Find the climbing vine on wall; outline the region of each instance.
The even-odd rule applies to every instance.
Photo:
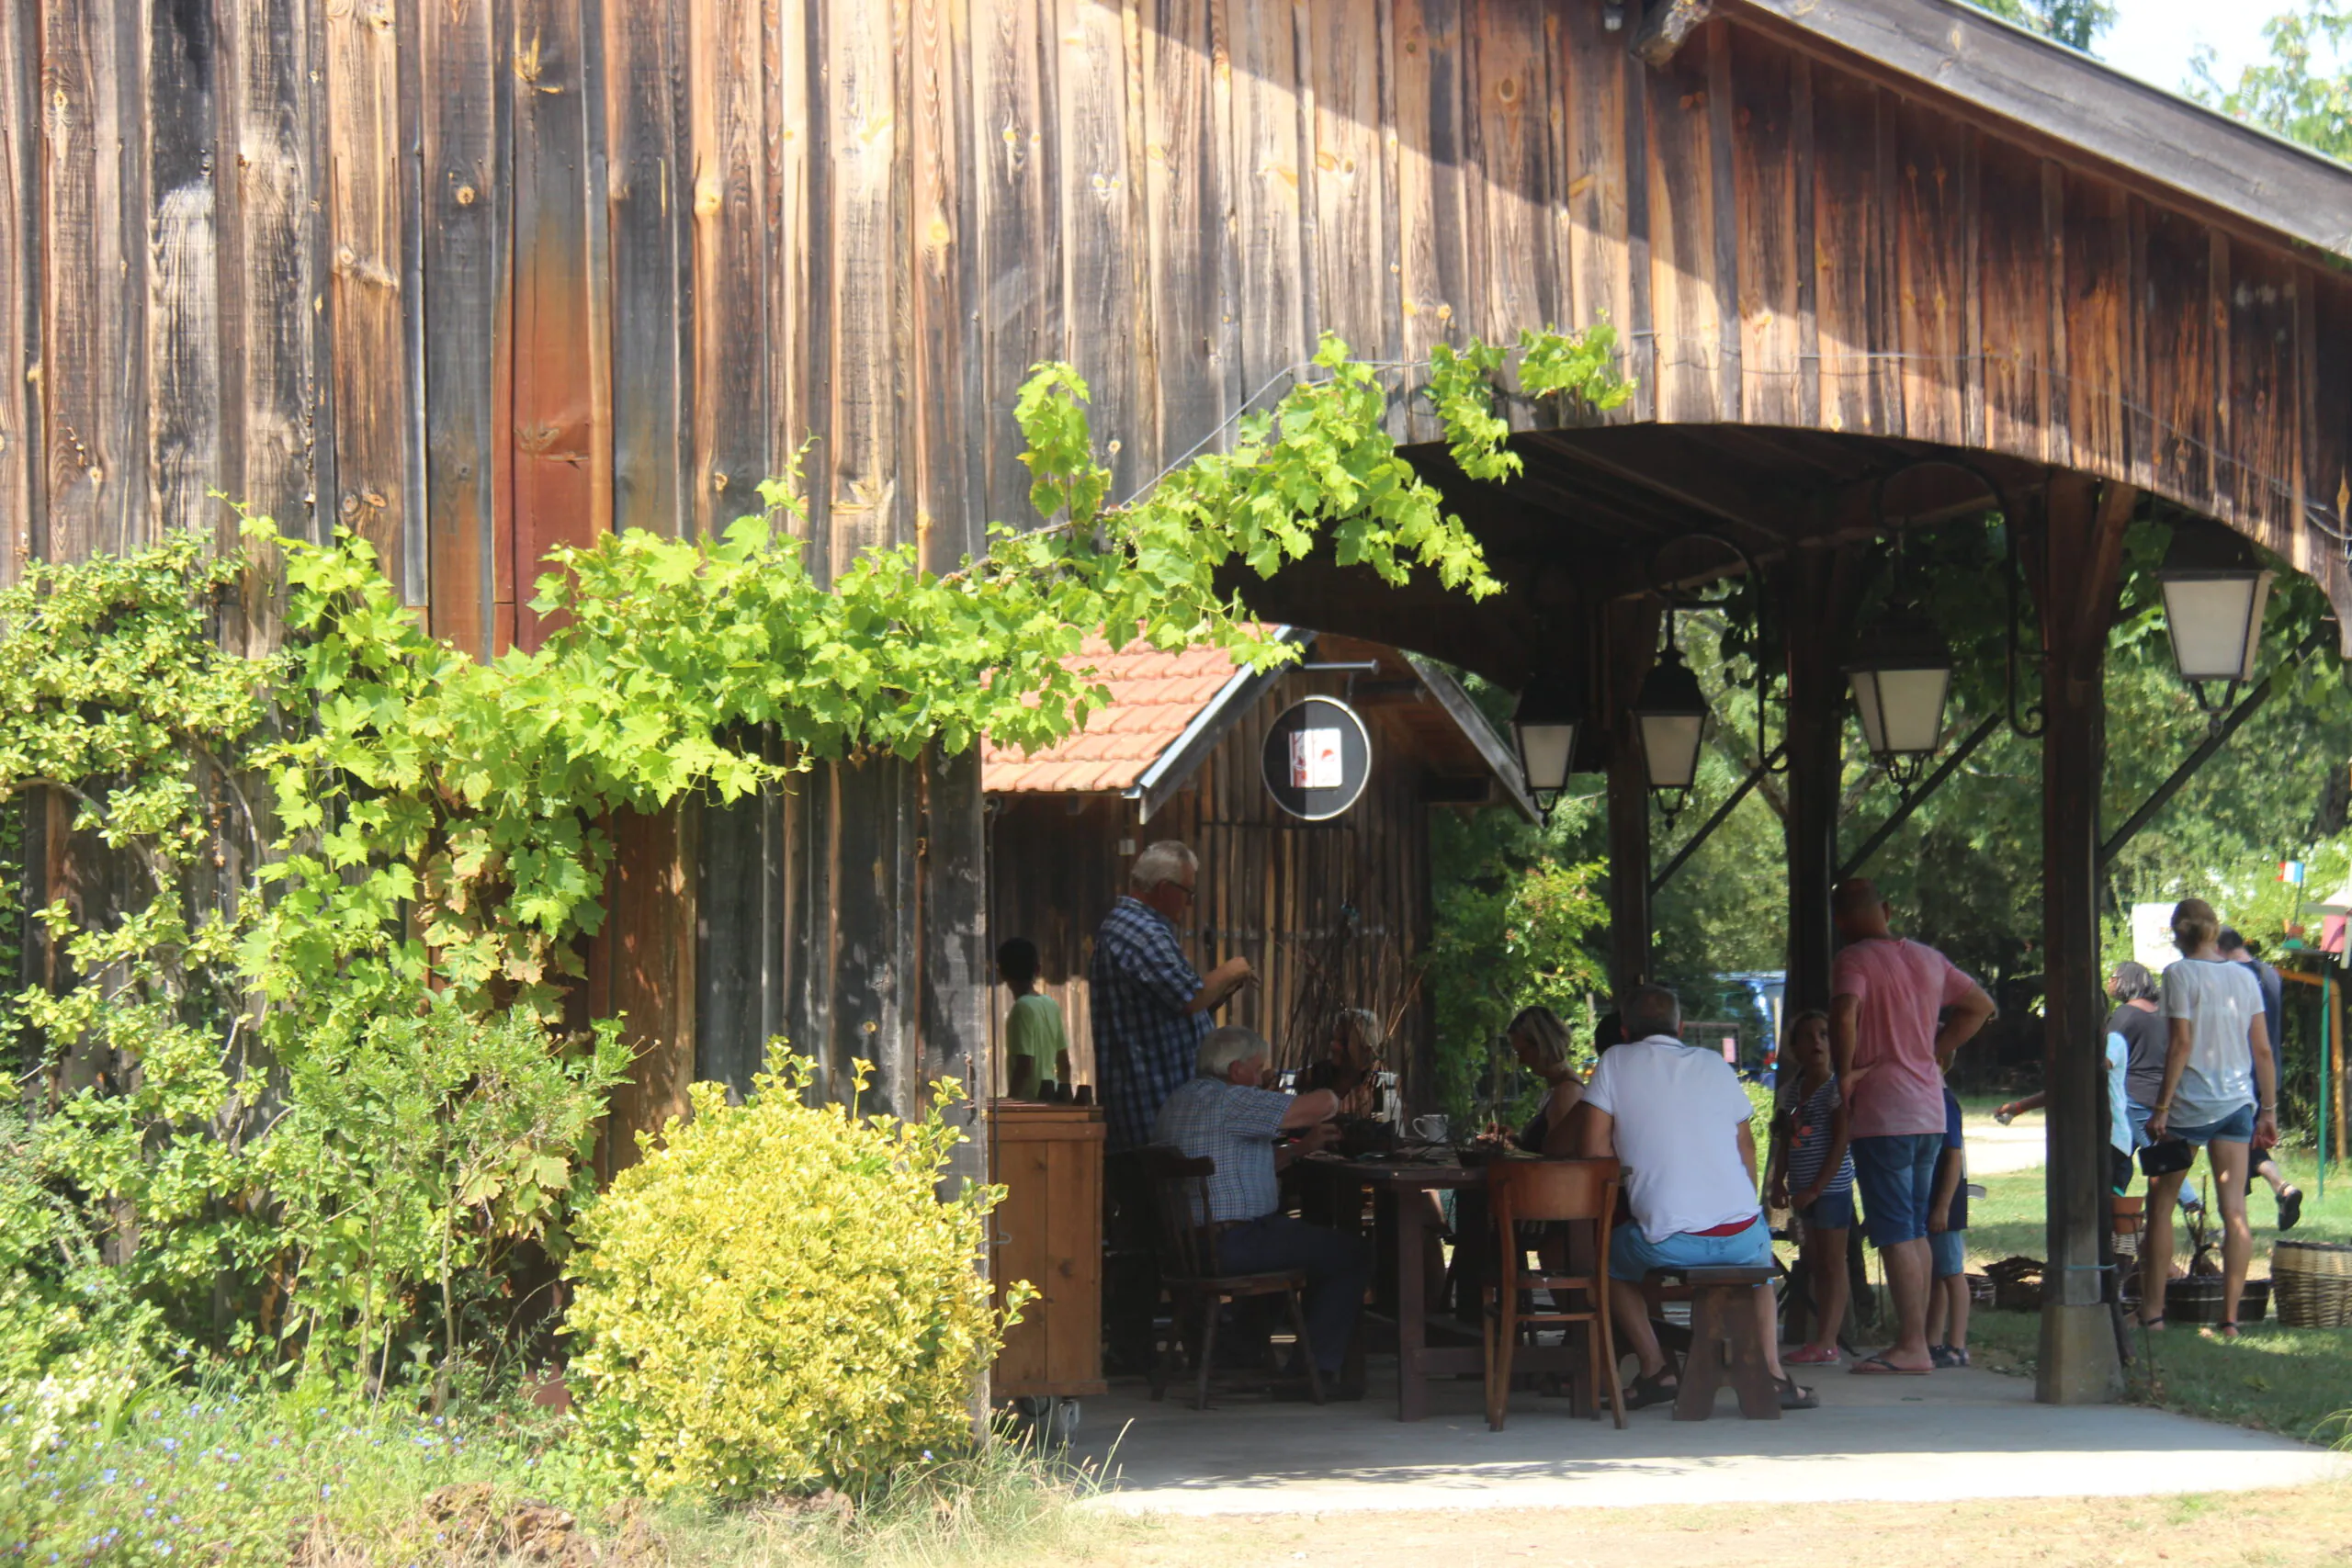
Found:
[[[1478,545],[1396,448],[1383,375],[1327,338],[1311,378],[1136,498],[1114,504],[1091,442],[1085,382],[1067,365],[1040,366],[1015,405],[1040,525],[990,527],[987,552],[944,574],[924,570],[911,547],[867,551],[825,583],[805,563],[794,477],[762,486],[763,508],[710,540],[679,541],[632,531],[556,553],[534,605],[556,626],[544,646],[482,663],[433,638],[356,536],[313,547],[247,519],[248,552],[214,558],[190,536],[124,558],[36,567],[0,601],[0,788],[48,792],[113,863],[79,868],[76,892],[40,914],[60,964],[12,1004],[38,1044],[40,1170],[85,1200],[90,1228],[116,1235],[141,1284],[191,1323],[220,1278],[250,1295],[246,1337],[380,1354],[437,1292],[454,1349],[454,1266],[490,1268],[501,1247],[527,1238],[560,1252],[594,1107],[624,1070],[614,1031],[567,1042],[549,1032],[584,937],[600,929],[613,813],[662,810],[689,794],[732,800],[824,761],[966,749],[982,735],[1037,746],[1069,733],[1104,695],[1069,659],[1091,629],[1166,649],[1211,642],[1261,668],[1286,657],[1218,581],[1234,565],[1266,575],[1321,547],[1396,583],[1424,571],[1476,598],[1498,590]],[[1434,358],[1428,386],[1450,449],[1467,472],[1503,479],[1517,468],[1494,401],[1514,359],[1520,394],[1607,411],[1626,397],[1606,326],[1583,333],[1528,333],[1512,354],[1477,344]],[[500,1105],[458,1114],[483,1075],[411,1086],[500,1147],[466,1156],[477,1178],[430,1201],[386,1204],[382,1190],[422,1182],[406,1150],[360,1145],[436,1118],[411,1105],[343,1118],[301,1114],[310,1097],[411,1091],[384,1063],[531,1051],[558,1067],[499,1080]],[[288,592],[285,649],[257,660],[226,654],[209,637],[213,602],[264,557],[282,558]],[[456,1032],[430,1047],[401,1018]]]

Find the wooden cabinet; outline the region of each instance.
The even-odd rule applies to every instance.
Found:
[[[1025,1280],[1041,1293],[1025,1306],[1022,1322],[1010,1330],[990,1377],[991,1398],[1073,1397],[1104,1393],[1101,1371],[1101,1280],[1102,1181],[1105,1127],[1099,1107],[995,1100],[990,1109],[992,1179],[1008,1190],[991,1220],[995,1244],[990,1269],[1000,1304],[1008,1281]]]

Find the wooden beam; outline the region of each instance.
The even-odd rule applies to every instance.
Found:
[[[1611,740],[1607,775],[1607,800],[1611,917],[1611,979],[1613,992],[1621,997],[1649,978],[1651,959],[1650,813],[1646,760],[1632,707],[1655,656],[1657,612],[1653,600],[1613,603],[1591,623],[1600,643],[1595,653],[1604,672],[1608,708],[1603,716]]]
[[[1691,33],[1710,17],[1713,0],[1650,0],[1630,48],[1634,54],[1654,70],[1668,63]]]
[[[1785,838],[1789,881],[1787,1010],[1828,1006],[1834,947],[1830,898],[1836,876],[1838,807],[1842,772],[1844,679],[1838,667],[1838,634],[1850,610],[1859,550],[1800,553],[1783,568],[1786,674],[1789,682]]]
[[[2329,627],[2324,623],[2291,651],[2278,669],[2265,676],[2213,729],[2177,769],[2161,783],[2133,814],[2100,846],[2099,863],[2102,873],[2130,841],[2172,800],[2177,794],[2234,735],[2270,697],[2278,675],[2295,665],[2327,641]]]
[[[2069,472],[2053,480],[2045,497],[2038,592],[2046,656],[2043,686],[2043,916],[2047,1115],[2047,1258],[2036,1398],[2053,1404],[2103,1403],[2118,1397],[2122,1385],[2101,1265],[2109,1224],[2102,976],[2098,922],[2098,814],[2104,773],[2104,661],[2120,577],[2123,535],[2139,495],[2132,488]]]

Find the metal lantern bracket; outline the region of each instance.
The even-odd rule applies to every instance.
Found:
[[[1753,556],[1736,541],[1712,532],[1693,532],[1662,542],[1652,554],[1647,573],[1655,592],[1664,604],[1665,653],[1679,660],[1675,620],[1681,607],[1658,573],[1658,562],[1668,549],[1694,540],[1715,544],[1737,557],[1757,591],[1756,753],[1759,773],[1784,773],[1791,764],[1785,745],[1776,746],[1769,741],[1767,723],[1767,665],[1761,652],[1768,641],[1768,600],[1762,570]],[[1670,826],[1687,802],[1689,786],[1675,791],[1658,790],[1661,811]]]

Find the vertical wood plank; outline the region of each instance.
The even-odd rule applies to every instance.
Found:
[[[578,8],[565,0],[515,0],[514,64],[515,80],[512,559],[500,579],[501,592],[513,594],[514,641],[526,650],[537,648],[550,627],[529,605],[548,552],[562,544],[584,545],[610,528],[612,513],[609,355],[595,328],[605,316],[590,256],[586,47]]]
[[[1096,446],[1113,474],[1113,495],[1125,496],[1143,477],[1136,456],[1152,443],[1144,438],[1149,403],[1136,377],[1146,352],[1135,331],[1138,306],[1133,264],[1139,237],[1132,230],[1132,176],[1127,162],[1128,82],[1123,17],[1117,0],[1056,0],[1057,120],[1061,265],[1067,313],[1063,355],[1077,365],[1091,390],[1090,415]]]
[[[2307,374],[2309,412],[2305,422],[2309,435],[2304,450],[2304,485],[2308,504],[2326,511],[2340,532],[2352,518],[2352,357],[2333,345],[2314,356]],[[2352,286],[2335,276],[2314,269],[2305,275],[2314,342],[2322,346],[2352,344]]]
[[[1469,332],[1489,343],[1514,344],[1521,330],[1557,321],[1560,312],[1544,261],[1548,255],[1548,81],[1540,8],[1514,0],[1469,0],[1464,12],[1463,70],[1465,132],[1465,210],[1473,280],[1465,322]]]
[[[59,560],[83,559],[97,550],[119,550],[142,536],[135,522],[149,500],[142,474],[146,428],[138,403],[143,375],[144,268],[134,273],[124,224],[130,207],[142,71],[135,54],[126,55],[118,22],[123,13],[96,0],[60,0],[41,12],[40,36],[44,156],[42,377],[49,556]]]
[[[1461,56],[1463,46],[1461,0],[1394,0],[1392,20],[1396,76],[1395,118],[1398,141],[1397,224],[1400,236],[1400,306],[1404,358],[1414,365],[1425,364],[1434,344],[1456,341],[1454,320],[1469,287],[1463,163],[1464,143]],[[1424,400],[1409,402],[1406,434],[1414,440],[1430,439],[1437,434],[1436,419]],[[1246,312],[1250,296],[1245,288],[1238,301]]]
[[[141,268],[147,298],[144,388],[141,389],[150,459],[144,507],[148,527],[159,534],[214,525],[212,491],[221,485],[220,334],[215,183],[219,38],[211,12],[199,6],[156,7],[146,16],[145,238]]]
[[[1627,203],[1629,179],[1624,134],[1627,118],[1623,88],[1628,62],[1622,45],[1602,29],[1598,7],[1571,6],[1561,14],[1561,52],[1552,73],[1566,99],[1566,164],[1562,186],[1568,229],[1567,255],[1575,327],[1587,328],[1607,321],[1623,336],[1629,329]]]
[[[2068,175],[2065,180],[2064,211],[2068,423],[2074,468],[2121,479],[2130,471],[2121,407],[2126,352],[2124,283],[2129,263],[2127,199],[2119,189]]]
[[[2044,409],[2044,446],[2049,462],[2069,468],[2073,462],[2070,326],[2067,281],[2067,260],[2070,251],[2066,221],[2068,201],[2064,170],[2053,161],[2041,161],[2042,246],[2047,261],[2044,279],[2048,355]]]
[[[1827,429],[1871,434],[1885,430],[1873,372],[1874,330],[1882,288],[1876,236],[1880,216],[1876,197],[1876,90],[1840,73],[1818,70],[1813,73],[1815,240],[1814,264],[1822,424]]]
[[[618,812],[612,823],[615,854],[607,928],[599,940],[609,948],[607,976],[610,1011],[625,1020],[624,1035],[637,1050],[628,1081],[614,1090],[607,1178],[639,1160],[634,1132],[658,1134],[668,1122],[688,1116],[695,1058],[694,973],[696,888],[695,833],[699,816],[682,805],[658,813]]]
[[[355,0],[327,10],[325,79],[332,164],[325,196],[333,254],[329,331],[335,371],[333,397],[338,491],[334,501],[335,520],[372,544],[397,581],[416,498],[409,476],[410,365],[403,322],[403,222],[399,117],[399,42],[392,0]]]
[[[1988,137],[1981,150],[1978,167],[1980,333],[1976,346],[1984,361],[1984,441],[1991,449],[2033,459],[2043,457],[2049,378],[2049,255],[2043,242],[2041,160],[2013,144]]]
[[[756,487],[766,475],[769,427],[763,240],[765,229],[763,135],[761,17],[757,0],[702,0],[691,11],[693,286],[694,368],[690,399],[694,420],[687,521],[698,536],[714,537],[738,518],[759,508]]]
[[[1278,400],[1287,384],[1283,373],[1306,359],[1312,341],[1305,295],[1301,227],[1300,84],[1294,22],[1289,7],[1233,3],[1227,7],[1232,54],[1234,197],[1239,255],[1240,347],[1244,397],[1263,396],[1258,407]]]
[[[718,298],[701,288],[699,153],[679,146],[679,117],[690,99],[697,130],[708,113],[720,65],[712,18],[715,0],[631,0],[603,8],[603,46],[607,233],[613,333],[610,362],[614,528],[637,527],[672,538],[690,532],[697,497],[691,479],[693,378],[683,365],[698,307]],[[691,261],[686,249],[690,209],[698,245]]]
[[[420,12],[421,74],[431,88],[423,95],[423,188],[418,220],[423,226],[426,513],[429,520],[429,623],[435,635],[481,660],[491,657],[497,584],[494,555],[499,503],[494,448],[503,438],[497,364],[509,342],[505,314],[506,148],[501,144],[500,28],[488,3],[459,6],[428,4]]]
[[[1232,400],[1238,365],[1231,347],[1238,316],[1230,284],[1235,262],[1227,217],[1227,131],[1218,119],[1215,81],[1219,43],[1213,0],[1152,0],[1149,21],[1142,28],[1145,227],[1148,288],[1159,376],[1147,393],[1155,397],[1159,460],[1170,461],[1221,429]],[[984,138],[975,151],[992,167],[1004,154]]]
[[[830,300],[831,399],[823,470],[829,493],[828,559],[838,571],[861,549],[894,542],[909,496],[903,488],[901,428],[906,362],[899,330],[905,297],[899,237],[902,202],[898,166],[905,121],[899,95],[893,35],[898,8],[875,6],[840,7],[827,16],[825,118],[829,254],[820,261]]]
[[[1754,33],[1730,32],[1731,136],[1739,254],[1737,265],[1743,418],[1748,423],[1767,425],[1807,423],[1802,405],[1799,277],[1812,269],[1800,266],[1793,134],[1795,61],[1785,50]]]
[[[1051,87],[1052,28],[1038,8],[1052,0],[990,0],[975,32],[974,60],[981,328],[985,363],[984,395],[988,423],[996,434],[986,449],[985,513],[989,520],[1026,525],[1035,520],[1027,500],[1028,474],[1017,460],[1020,441],[1011,415],[1019,389],[1033,364],[1060,354],[1061,268],[1050,257],[1059,221],[1059,184],[1053,161],[1058,141]]]
[[[763,0],[763,181],[765,321],[769,343],[767,396],[771,420],[766,466],[772,477],[784,477],[813,434],[819,339],[812,330],[814,301],[811,265],[816,248],[811,194],[815,175],[810,38],[815,10],[782,0]],[[822,500],[804,479],[810,520]],[[806,536],[809,524],[795,525]]]
[[[914,22],[914,130],[911,152],[914,213],[910,254],[915,319],[912,403],[917,531],[926,566],[952,570],[965,555],[986,550],[985,523],[974,482],[985,472],[985,418],[974,397],[980,386],[979,333],[973,309],[978,255],[971,238],[976,211],[972,170],[971,38],[968,0],[917,0]]]
[[[1723,326],[1717,292],[1714,175],[1707,62],[1714,28],[1690,38],[1665,66],[1648,72],[1648,180],[1652,287],[1657,360],[1657,418],[1663,421],[1706,423],[1721,417],[1717,379]]]
[[[2148,361],[2164,368],[2150,387],[2151,478],[2161,492],[2203,509],[2211,506],[2210,457],[2217,373],[2210,289],[2211,249],[2205,225],[2161,209],[2149,211],[2144,230],[2145,291],[2137,305],[2145,317]]]
[[[0,588],[15,584],[41,548],[42,532],[36,510],[45,489],[40,463],[40,362],[42,288],[39,263],[40,146],[36,125],[39,39],[38,17],[32,6],[12,6],[0,16]]]
[[[2294,536],[2302,533],[2301,519],[2290,512],[2299,458],[2295,373],[2296,271],[2292,263],[2274,253],[2241,242],[2231,245],[2227,374],[2222,398],[2232,411],[2222,496],[2232,520],[2281,555],[2292,555]]]
[[[1964,210],[1968,172],[1961,156],[1967,128],[1934,110],[1906,99],[1894,112],[1896,199],[1892,218],[1896,269],[1892,301],[1894,307],[1905,434],[1917,439],[1953,444],[1963,439],[1966,266]]]
[[[221,146],[220,247],[223,488],[291,536],[314,539],[334,509],[319,487],[332,484],[332,426],[319,430],[313,414],[324,412],[324,390],[318,371],[325,346],[320,326],[325,283],[317,264],[327,227],[313,214],[322,198],[312,141],[325,118],[312,33],[302,0],[260,0],[222,9]],[[273,572],[249,573],[241,614],[247,648],[257,649],[276,644],[281,609]],[[228,546],[233,522],[222,517],[220,538]]]
[[[1397,356],[1401,328],[1396,276],[1390,270],[1392,200],[1385,183],[1380,74],[1383,20],[1377,0],[1336,0],[1305,8],[1310,24],[1307,66],[1313,94],[1314,257],[1320,326],[1342,338],[1359,357],[1388,360]]]

